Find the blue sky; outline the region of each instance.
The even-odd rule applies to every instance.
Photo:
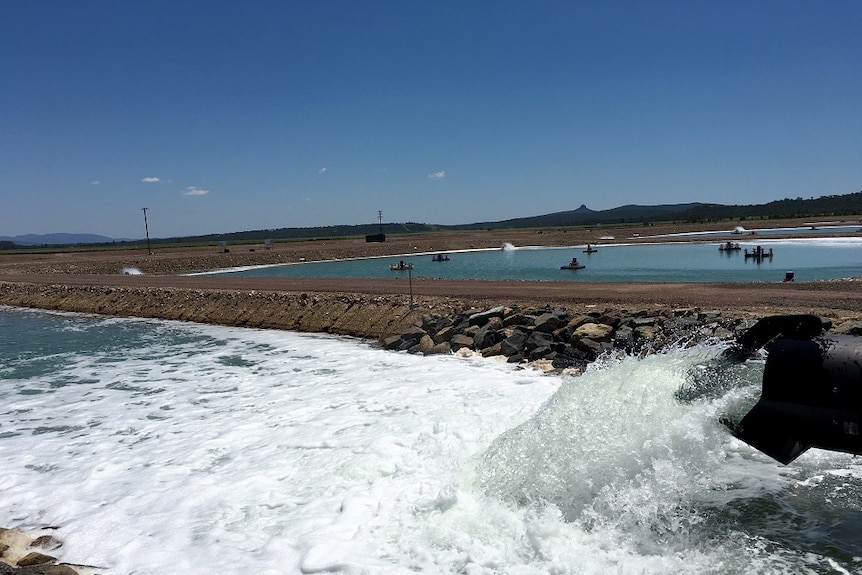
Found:
[[[0,1],[0,236],[52,232],[95,233],[117,238],[143,238],[142,207],[147,207],[151,238],[287,227],[375,223],[380,209],[386,222],[470,223],[572,210],[583,204],[598,210],[624,205],[699,202],[742,204],[855,192],[862,189],[862,8],[860,0],[623,2],[393,1]]]

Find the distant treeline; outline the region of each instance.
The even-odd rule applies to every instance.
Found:
[[[630,205],[607,210],[595,211],[582,206],[578,210],[501,221],[454,225],[440,225],[411,222],[382,224],[382,233],[389,235],[443,231],[456,231],[587,226],[602,224],[633,224],[671,221],[690,222],[755,219],[776,219],[862,215],[862,191],[850,194],[826,196],[809,199],[784,199],[758,205],[730,205],[698,203],[650,206]],[[357,237],[380,233],[380,224],[366,224],[301,228],[287,228],[250,231],[158,240],[166,243],[189,242],[211,242],[220,241],[235,242],[262,241],[266,239],[291,240]]]
[[[497,222],[490,222],[451,227],[455,229],[497,229],[581,226],[603,224],[631,224],[673,221],[680,222],[711,222],[727,220],[762,219],[780,219],[856,215],[862,214],[862,191],[852,194],[828,196],[809,199],[784,199],[757,205],[728,205],[699,203],[649,206],[629,205],[602,211],[592,211],[583,206],[577,210],[532,217],[521,218]]]
[[[728,220],[808,218],[862,215],[862,191],[850,194],[824,196],[810,199],[784,199],[757,205],[730,205],[695,203],[651,206],[631,205],[605,210],[595,211],[582,206],[576,210],[500,221],[455,225],[439,225],[415,222],[332,226],[300,228],[283,228],[181,237],[150,239],[153,245],[195,244],[220,242],[239,243],[263,242],[267,240],[298,240],[357,237],[381,233],[388,235],[426,233],[440,231],[494,230],[505,229],[567,227],[620,224],[645,224],[661,222],[712,222]],[[134,241],[119,241],[102,244],[87,244],[87,247],[142,245],[144,240]],[[10,241],[0,241],[0,250],[25,248]]]
[[[799,218],[826,216],[845,216],[862,214],[862,191],[853,194],[825,196],[814,199],[783,199],[759,205],[739,206],[734,205],[728,206],[712,204],[692,208],[680,215],[691,221],[755,218],[768,219]]]

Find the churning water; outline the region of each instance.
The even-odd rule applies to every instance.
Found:
[[[368,343],[350,339],[148,320],[114,319],[0,308],[0,526],[30,528],[56,524],[65,546],[55,551],[63,560],[99,566],[106,573],[164,574],[305,573],[848,573],[862,570],[862,466],[852,456],[812,450],[786,468],[732,438],[718,422],[721,417],[742,412],[757,398],[762,367],[758,361],[730,368],[717,363],[718,348],[700,346],[642,358],[610,357],[579,377],[548,376],[482,358],[426,357],[384,351]]]

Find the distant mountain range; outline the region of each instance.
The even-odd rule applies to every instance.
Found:
[[[30,234],[14,236],[0,236],[0,241],[4,241],[11,242],[20,246],[51,245],[101,244],[114,242],[114,238],[92,234],[52,233],[50,234]]]
[[[449,226],[458,229],[493,229],[545,227],[559,227],[605,223],[618,223],[645,222],[672,219],[679,219],[679,215],[708,205],[710,204],[689,203],[687,204],[652,205],[627,205],[605,210],[598,211],[592,210],[583,204],[575,210],[554,213],[537,216],[518,218],[495,222],[485,222],[456,226]]]
[[[416,233],[440,231],[561,227],[606,224],[647,223],[663,221],[700,222],[757,218],[764,219],[862,215],[862,191],[850,194],[825,196],[807,199],[784,199],[757,205],[731,205],[696,203],[657,205],[628,205],[606,210],[591,210],[585,204],[574,210],[500,221],[455,225],[442,225],[410,222],[382,224],[383,234]],[[300,228],[285,228],[182,237],[152,239],[153,243],[160,244],[184,242],[251,241],[361,236],[375,234],[381,231],[380,224],[363,224]],[[18,246],[31,246],[138,243],[143,240],[112,239],[101,235],[56,233],[40,235],[32,234],[10,237],[0,236],[0,249],[9,249]]]

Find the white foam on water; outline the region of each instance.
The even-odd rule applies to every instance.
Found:
[[[7,435],[0,443],[2,515],[27,527],[59,524],[69,559],[109,567],[121,573],[297,572],[330,571],[346,565],[401,570],[401,558],[386,553],[409,553],[399,545],[400,523],[414,524],[416,514],[439,512],[458,493],[462,464],[498,433],[525,418],[559,385],[554,379],[497,364],[453,358],[428,358],[383,352],[358,342],[269,331],[235,330],[202,326],[180,326],[217,339],[178,345],[166,352],[159,340],[122,358],[79,355],[64,371],[67,379],[94,382],[4,397],[4,415],[13,419],[0,430]],[[156,323],[156,330],[172,331],[178,327]],[[16,382],[23,387],[38,388],[41,382]]]
[[[88,329],[120,328],[145,332],[138,347],[71,354],[60,374],[2,381],[0,440],[0,520],[27,528],[58,525],[62,560],[96,565],[111,573],[159,574],[170,573],[618,573],[793,572],[804,556],[818,569],[830,559],[777,546],[742,527],[723,510],[794,489],[816,489],[825,481],[844,482],[851,498],[862,474],[849,457],[816,451],[797,468],[784,468],[730,437],[717,422],[719,415],[752,394],[734,391],[682,402],[675,396],[693,367],[714,357],[714,350],[699,348],[641,359],[612,359],[577,378],[564,379],[478,358],[426,357],[384,351],[359,341],[270,331],[129,320],[96,320]]]

